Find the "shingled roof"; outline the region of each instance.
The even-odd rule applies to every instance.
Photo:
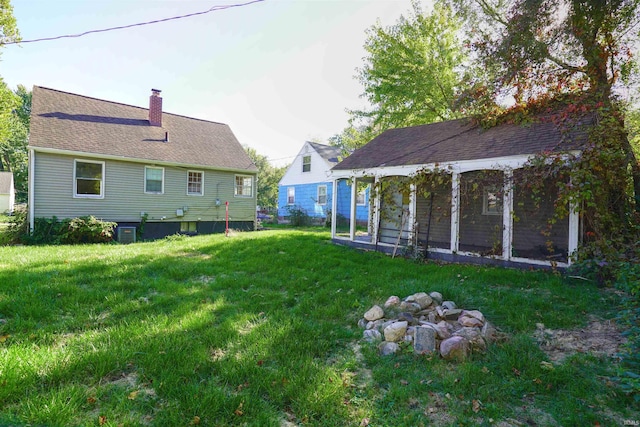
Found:
[[[143,161],[171,163],[188,166],[196,166],[226,170],[253,171],[257,169],[227,125],[163,112],[162,117],[162,126],[150,126],[148,109],[84,96],[38,86],[34,86],[33,92],[29,148],[42,149],[101,156]]]
[[[536,154],[544,152],[564,152],[580,149],[587,137],[587,127],[594,118],[587,116],[578,121],[578,125],[569,132],[561,132],[560,127],[548,119],[525,125],[515,124],[505,124],[486,129],[474,124],[468,119],[461,119],[410,127],[387,130],[362,147],[355,151],[331,170],[365,169],[388,166],[422,165],[467,160],[474,160]]]
[[[341,156],[341,152],[339,148],[332,146],[327,145],[314,142],[307,142],[322,158],[331,163],[338,163]]]

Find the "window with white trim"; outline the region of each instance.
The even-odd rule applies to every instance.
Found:
[[[359,188],[356,197],[356,204],[362,206],[366,204],[366,192],[369,187],[368,183],[367,185],[361,188]]]
[[[164,168],[158,167],[145,166],[145,193],[152,194],[164,194]]]
[[[311,170],[311,156],[309,155],[305,155],[307,156],[303,156],[302,163],[302,172],[310,172]]]
[[[327,186],[325,185],[319,185],[317,188],[317,203],[320,205],[326,205],[327,201]]]
[[[235,188],[234,195],[237,197],[252,197],[253,193],[252,191],[253,181],[253,177],[248,175],[235,175]]]
[[[485,187],[483,195],[483,208],[482,215],[502,215],[503,211],[502,191],[495,187]]]
[[[287,190],[287,204],[289,205],[293,205],[295,202],[295,187],[288,187]]]
[[[104,173],[105,163],[101,161],[78,160],[74,160],[74,197],[85,198],[104,198]]]
[[[187,195],[194,195],[201,196],[204,194],[203,189],[203,177],[204,173],[201,171],[191,171],[191,170],[187,172]]]
[[[193,221],[185,222],[184,221],[180,223],[180,232],[183,233],[197,233],[197,222]]]

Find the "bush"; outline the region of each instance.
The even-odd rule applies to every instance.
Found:
[[[92,243],[102,243],[112,241],[116,223],[99,220],[92,216],[87,216],[70,219],[59,220],[55,216],[51,218],[35,218],[33,232],[29,234],[29,225],[27,218],[26,210],[16,211],[2,241],[7,244],[69,244]]]
[[[307,214],[305,210],[298,206],[286,206],[289,213],[290,223],[293,226],[307,226],[311,224],[311,217]]]

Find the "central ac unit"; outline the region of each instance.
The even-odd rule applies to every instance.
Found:
[[[119,243],[136,243],[136,227],[122,227],[118,227],[117,232],[117,239]]]

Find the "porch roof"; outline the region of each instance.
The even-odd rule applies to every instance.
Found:
[[[393,166],[421,165],[468,160],[488,159],[522,155],[531,155],[546,152],[566,152],[579,150],[587,140],[588,129],[595,117],[586,115],[573,124],[558,125],[550,116],[541,117],[536,122],[523,125],[519,124],[505,124],[486,129],[472,123],[470,119],[462,119],[388,130],[382,133],[338,164],[332,170],[348,170],[377,168]]]

